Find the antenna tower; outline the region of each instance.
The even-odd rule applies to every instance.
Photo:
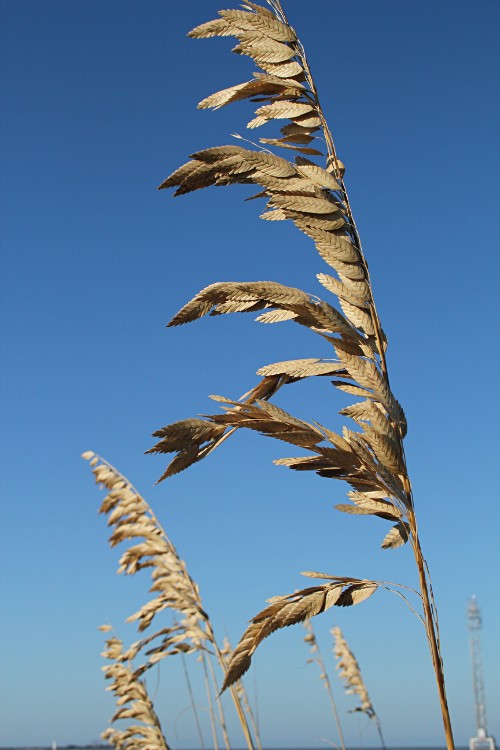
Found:
[[[488,737],[484,691],[483,670],[480,637],[479,632],[482,626],[482,620],[480,611],[475,596],[472,596],[469,602],[467,611],[468,619],[470,652],[472,661],[473,681],[476,714],[477,736],[470,739],[469,750],[495,750],[495,744],[493,737]]]

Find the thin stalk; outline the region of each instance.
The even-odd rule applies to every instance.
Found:
[[[208,667],[210,672],[211,682],[214,689],[215,695],[215,700],[216,700],[219,712],[219,721],[224,739],[224,743],[226,747],[226,750],[230,750],[230,742],[227,730],[224,711],[222,705],[220,698],[217,693],[218,693],[218,688],[214,670],[212,662],[210,658],[207,658]]]
[[[386,748],[383,736],[380,722],[379,717],[375,715],[374,717],[380,739],[382,748],[384,750],[386,750]]]
[[[258,750],[262,750],[262,748],[258,726],[257,720],[253,713],[245,688],[243,687],[243,683],[241,683],[241,699],[243,703],[245,712],[248,716],[254,735],[257,745]]]
[[[202,732],[193,692],[192,687],[187,668],[185,656],[182,652],[181,654],[181,658],[191,703],[195,719],[195,722],[202,750],[205,750],[205,746]]]
[[[254,717],[256,736],[260,745],[260,735],[259,728],[260,724],[259,715],[259,707],[257,687],[256,673],[254,669],[254,696],[255,718]]]
[[[305,639],[311,648],[311,652],[317,654],[312,658],[318,665],[321,671],[327,692],[328,692],[330,703],[335,721],[341,746],[341,750],[346,750],[345,743],[339,716],[337,709],[336,704],[328,675],[318,642],[317,642],[311,622],[309,620],[306,624],[306,628],[308,631],[308,635]]]
[[[212,693],[210,687],[207,668],[205,654],[202,654],[202,663],[203,667],[205,688],[208,702],[212,734],[214,745],[214,750],[218,750],[218,743],[216,726],[214,710]],[[230,748],[226,743],[226,750],[230,750]]]
[[[333,695],[329,678],[326,675],[325,683],[326,687],[329,697],[333,715],[335,720],[341,746],[342,750],[345,750],[345,744],[341,726],[340,724],[340,720]]]
[[[256,684],[254,681],[254,697],[256,709],[256,715],[254,715],[248,696],[245,686],[242,680],[239,680],[234,686],[239,700],[242,705],[250,723],[258,750],[262,750],[260,735],[258,724],[258,704],[257,697]],[[230,645],[229,640],[225,637],[223,644],[223,648],[221,652],[226,664],[230,654],[232,653],[232,649]]]
[[[255,750],[255,748],[245,714],[235,688],[231,687],[230,691],[233,701],[245,738],[249,750]],[[226,664],[222,653],[215,638],[210,621],[207,620],[205,623],[210,640],[214,649],[217,660],[223,672],[226,673]],[[259,742],[257,750],[262,750]]]
[[[415,558],[417,565],[422,598],[426,631],[435,672],[447,746],[448,750],[454,750],[455,747],[447,700],[443,664],[438,644],[439,640],[434,616],[429,594],[428,583],[425,569],[426,565],[420,545],[418,535],[416,529],[412,535],[412,544]]]
[[[242,707],[234,687],[231,687],[230,690],[238,715],[245,737],[248,746],[251,750],[255,750],[255,749],[246,718]],[[258,747],[261,750],[260,740],[259,742]]]

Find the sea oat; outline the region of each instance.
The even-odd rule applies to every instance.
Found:
[[[346,694],[356,694],[360,701],[360,705],[351,711],[364,713],[376,723],[382,746],[385,750],[385,746],[381,728],[380,721],[377,715],[363,679],[359,665],[348,645],[339,627],[335,627],[330,631],[334,639],[334,655],[338,659],[337,668],[339,671],[339,677],[344,681]]]
[[[146,631],[158,615],[169,610],[174,616],[174,624],[165,627],[131,645],[123,655],[123,659],[129,662],[144,654],[147,658],[133,670],[134,679],[138,680],[145,672],[164,658],[178,654],[199,653],[207,680],[211,679],[215,687],[215,677],[209,654],[214,651],[222,670],[226,671],[226,664],[215,637],[210,619],[202,604],[198,586],[188,573],[187,567],[148,504],[128,480],[109,463],[89,450],[82,455],[91,464],[96,483],[104,486],[108,492],[101,503],[100,512],[108,515],[108,525],[112,527],[110,543],[113,547],[123,542],[133,542],[120,557],[118,572],[132,575],[143,569],[150,569],[152,583],[150,591],[155,595],[135,613],[128,618],[128,622],[137,622],[140,633]],[[252,750],[254,745],[245,715],[237,691],[233,688],[232,697],[248,747]],[[224,714],[220,700],[216,698],[220,724],[226,748],[230,747]],[[214,726],[212,699],[207,681],[207,696]],[[112,654],[108,646],[107,656]],[[109,734],[110,742],[114,735]]]
[[[262,219],[291,222],[312,241],[318,253],[336,275],[319,274],[319,282],[337,298],[339,309],[309,293],[271,281],[214,283],[202,290],[173,317],[169,326],[185,324],[205,316],[242,312],[259,312],[257,320],[266,324],[289,320],[312,331],[320,347],[327,347],[327,356],[267,365],[258,372],[266,376],[257,387],[266,393],[242,403],[220,398],[224,413],[176,423],[154,433],[160,440],[150,452],[176,454],[159,481],[205,457],[236,429],[247,428],[302,448],[309,454],[276,462],[298,471],[313,471],[321,476],[347,481],[351,504],[337,506],[342,512],[379,517],[392,525],[381,541],[383,549],[394,549],[410,541],[417,566],[426,630],[436,678],[448,750],[454,747],[447,702],[436,612],[426,564],[420,544],[403,444],[407,429],[405,414],[390,386],[386,356],[387,341],[377,312],[370,276],[344,181],[344,165],[339,160],[302,44],[287,19],[279,0],[268,0],[269,9],[252,2],[244,2],[241,10],[221,10],[218,17],[191,30],[190,37],[203,38],[234,36],[239,41],[233,51],[251,57],[259,69],[251,80],[214,93],[200,102],[199,108],[218,108],[246,98],[260,103],[248,125],[251,129],[284,120],[279,138],[261,138],[262,150],[227,144],[198,151],[161,183],[160,189],[176,188],[176,196],[213,185],[245,184],[259,186],[256,196],[268,200]],[[300,420],[267,402],[279,388],[306,378],[334,374],[333,386],[360,399],[340,413],[354,421],[339,435],[327,427]],[[228,686],[248,668],[255,647],[272,631],[323,611],[336,588],[325,585],[321,591],[289,596],[277,610],[273,605],[255,618],[235,650],[224,685]],[[326,145],[326,159],[321,166],[307,157],[322,153],[310,147],[322,138]],[[343,595],[345,605],[359,602],[370,590],[366,585],[353,589],[353,599]],[[270,144],[297,153],[293,162],[269,151]]]

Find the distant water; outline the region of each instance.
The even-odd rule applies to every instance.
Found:
[[[110,746],[106,745],[100,746],[96,745],[86,746],[68,745],[70,746],[58,746],[56,750],[110,750]],[[445,746],[415,746],[395,747],[387,746],[387,750],[446,750]],[[52,746],[32,746],[30,747],[0,747],[0,750],[52,750]],[[263,750],[325,750],[329,747],[326,744],[320,747],[288,748],[263,748]],[[353,747],[347,750],[377,750],[377,746],[370,746],[369,748]],[[456,750],[468,750],[467,746],[456,746]],[[191,748],[188,750],[200,750],[200,748]],[[234,750],[247,750],[243,748]]]

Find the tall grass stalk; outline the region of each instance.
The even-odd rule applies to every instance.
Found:
[[[341,747],[341,750],[345,750],[345,743],[340,720],[327,669],[310,620],[306,620],[304,624],[307,632],[304,640],[309,647],[312,655],[311,661],[316,663],[320,669],[320,678],[323,682],[329,697],[330,704],[335,721]]]
[[[209,656],[213,652],[223,672],[227,671],[226,662],[216,639],[210,619],[202,604],[198,586],[188,573],[187,567],[148,504],[126,477],[104,459],[90,450],[82,455],[90,464],[97,484],[102,485],[108,492],[101,503],[100,512],[108,516],[108,524],[113,529],[109,540],[112,547],[124,542],[133,542],[120,557],[118,573],[132,575],[143,569],[151,569],[152,591],[154,597],[128,618],[128,622],[138,622],[139,633],[146,631],[158,615],[169,609],[175,617],[172,627],[165,627],[133,644],[126,652],[122,652],[121,641],[113,640],[113,648],[108,647],[106,654],[109,659],[114,653],[121,672],[125,662],[131,664],[137,657],[143,657],[142,663],[131,672],[134,680],[142,685],[141,690],[147,690],[140,679],[149,669],[164,658],[178,654],[196,653],[201,659],[206,678],[212,683],[225,745],[228,750],[230,746],[224,713],[218,691],[217,682]],[[260,743],[255,745],[235,684],[231,689],[232,698],[248,749],[261,750]],[[215,714],[211,691],[207,682],[206,688],[215,746]],[[114,737],[118,742],[119,736],[109,732],[107,736],[112,743]],[[107,671],[111,676],[115,673],[111,668]],[[193,697],[191,701],[195,709]]]
[[[187,666],[185,654],[181,652],[180,654],[183,670],[186,683],[190,700],[197,733],[200,744],[200,749],[205,750],[205,744],[199,716],[191,680]],[[208,701],[210,708],[209,712],[212,729],[214,725],[214,716],[212,708],[212,704],[210,694]],[[218,750],[217,738],[215,734],[214,739],[214,746],[215,750]]]
[[[259,104],[247,127],[253,130],[265,124],[286,121],[276,138],[260,138],[260,145],[250,149],[234,144],[200,149],[162,183],[159,189],[176,188],[175,196],[213,185],[245,184],[259,186],[257,196],[268,200],[263,220],[290,221],[314,243],[316,250],[333,272],[318,274],[320,284],[337,298],[338,308],[310,293],[272,281],[215,283],[202,290],[174,316],[169,325],[181,325],[205,316],[241,312],[258,312],[257,322],[268,324],[290,321],[310,330],[327,355],[269,364],[258,371],[262,380],[243,402],[217,397],[224,413],[173,423],[154,434],[159,440],[150,452],[175,454],[160,481],[204,458],[238,428],[251,429],[306,450],[306,455],[276,460],[277,464],[299,471],[314,471],[321,476],[348,482],[349,504],[336,506],[345,513],[376,516],[392,524],[381,545],[391,550],[410,542],[417,568],[424,622],[433,664],[448,750],[454,746],[447,702],[436,609],[419,535],[412,488],[407,468],[404,445],[407,428],[404,411],[391,390],[387,357],[387,342],[376,306],[372,283],[344,180],[344,167],[338,156],[303,47],[278,0],[268,0],[267,7],[248,1],[240,9],[219,11],[219,17],[194,28],[189,35],[194,38],[235,36],[238,42],[233,52],[250,57],[259,69],[250,80],[214,93],[198,103],[200,108],[218,108],[247,98]],[[235,649],[224,683],[226,689],[248,669],[253,653],[263,639],[277,629],[309,618],[332,606],[356,605],[375,592],[377,584],[369,579],[358,580],[320,573],[315,576],[328,582],[270,600],[269,606],[256,616]],[[329,377],[336,388],[358,399],[339,413],[352,420],[339,435],[325,425],[300,420],[269,402],[278,389],[309,377]],[[277,156],[271,148],[282,148],[294,161]]]
[[[234,688],[236,691],[240,702],[246,714],[257,745],[261,749],[261,740],[257,714],[253,710],[244,684],[241,679],[234,684]],[[223,641],[221,652],[226,664],[226,669],[233,652],[229,639],[226,637]],[[257,703],[257,695],[255,692],[255,703]]]

